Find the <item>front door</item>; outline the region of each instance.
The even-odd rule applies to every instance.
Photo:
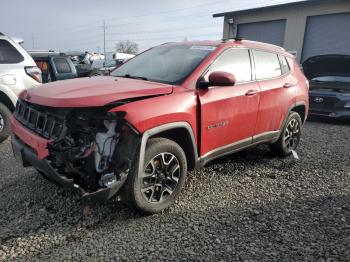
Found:
[[[259,85],[254,81],[252,81],[252,74],[250,54],[249,49],[235,48],[224,51],[210,67],[203,78],[207,81],[210,73],[217,71],[224,71],[234,74],[236,78],[236,85],[227,87],[212,86],[207,89],[199,89],[198,93],[201,106],[201,156],[205,156],[225,153],[225,150],[229,151],[232,144],[251,144],[257,117],[257,113],[259,104]]]

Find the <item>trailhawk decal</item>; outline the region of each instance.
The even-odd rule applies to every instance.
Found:
[[[227,126],[229,122],[230,121],[222,121],[224,122],[220,122],[212,125],[207,126],[207,128],[208,130],[220,127]]]

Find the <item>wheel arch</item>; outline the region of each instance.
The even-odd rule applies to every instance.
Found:
[[[306,112],[306,103],[304,102],[297,102],[294,107],[292,107],[290,111],[297,112],[299,114],[302,121],[302,124],[304,124],[306,120],[307,115]]]
[[[306,121],[307,117],[307,103],[304,101],[300,101],[295,103],[288,109],[288,110],[286,115],[280,127],[280,132],[282,131],[291,112],[296,112],[300,115],[303,125]]]
[[[185,152],[189,170],[193,170],[199,167],[199,163],[198,156],[198,152],[192,128],[187,122],[175,122],[156,127],[146,131],[142,136],[141,143],[140,151],[139,172],[142,172],[142,164],[144,161],[144,157],[147,143],[149,139],[157,137],[167,138],[179,144],[184,151]]]
[[[15,107],[12,100],[9,98],[7,94],[0,90],[0,103],[2,103],[7,107],[8,107],[11,112],[13,112],[15,108]]]

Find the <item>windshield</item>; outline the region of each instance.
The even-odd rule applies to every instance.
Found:
[[[313,81],[330,82],[339,82],[350,83],[350,77],[338,76],[319,76],[321,77],[316,77],[311,80]]]
[[[111,76],[122,77],[138,78],[146,80],[177,85],[182,83],[195,69],[216,47],[210,46],[173,45],[159,46],[151,49],[135,57],[112,72]]]

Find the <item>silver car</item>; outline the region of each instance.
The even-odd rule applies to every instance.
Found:
[[[10,117],[15,107],[19,93],[26,89],[39,85],[42,81],[40,69],[36,65],[34,61],[31,57],[22,47],[23,40],[8,37],[1,33],[0,34],[0,142],[4,141],[10,134],[10,124],[9,126]]]

